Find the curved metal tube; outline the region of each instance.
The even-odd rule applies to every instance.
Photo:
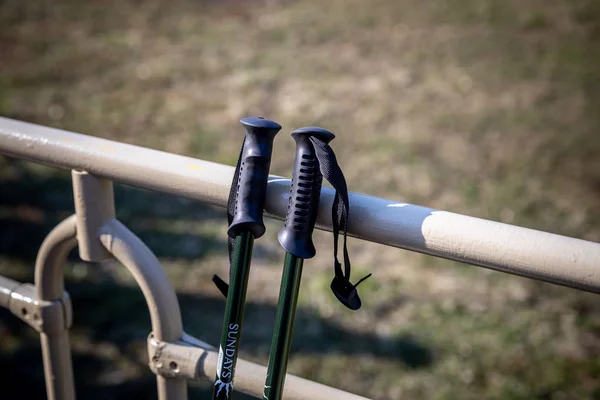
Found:
[[[60,301],[64,294],[64,273],[63,268],[68,254],[76,245],[76,239],[75,214],[60,222],[47,236],[44,240],[37,255],[35,267],[35,286],[38,299],[46,301]],[[47,396],[49,400],[75,400],[75,394],[71,356],[68,333],[68,327],[56,332],[40,333]],[[71,314],[70,304],[63,304],[65,314]]]
[[[99,238],[105,248],[131,272],[138,285],[141,289],[147,303],[151,318],[152,330],[156,338],[161,341],[172,342],[182,338],[183,330],[180,309],[175,292],[156,257],[140,239],[115,218],[103,224],[98,233]],[[161,376],[157,376],[158,395],[160,400],[173,399],[187,399],[187,382],[182,379],[166,379]]]
[[[54,301],[62,298],[64,291],[64,274],[63,267],[69,252],[76,246],[76,216],[72,215],[61,222],[50,232],[44,240],[38,252],[36,260],[34,281],[38,298],[41,300]]]

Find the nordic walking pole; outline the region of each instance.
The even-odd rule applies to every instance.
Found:
[[[326,143],[330,141],[335,137],[332,133],[321,128],[313,127],[299,129],[291,133],[297,145],[291,187],[289,204],[284,227],[278,234],[279,242],[286,251],[270,354],[264,394],[264,400],[279,400],[282,396],[292,336],[293,326],[303,264],[303,260],[314,257],[316,252],[312,239],[312,235],[317,214],[322,181],[322,177],[313,145],[310,138],[314,137]]]
[[[227,297],[220,345],[215,383],[213,389],[212,400],[225,400],[230,398],[232,390],[243,317],[252,250],[254,239],[264,235],[265,227],[262,219],[274,137],[281,128],[279,124],[264,118],[253,117],[240,120],[246,131],[245,137],[233,180],[228,203],[228,219],[230,224],[228,228],[230,261],[230,287],[215,275],[213,279],[220,291]]]

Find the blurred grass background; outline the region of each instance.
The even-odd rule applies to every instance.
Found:
[[[322,125],[338,135],[333,144],[351,190],[600,242],[600,3],[594,0],[464,0],[206,1],[26,1],[0,1],[0,115],[228,164],[235,164],[242,136],[239,118],[261,114],[285,126],[276,140],[272,172],[289,177],[294,145],[286,133],[303,125]],[[318,256],[306,263],[289,372],[376,399],[600,399],[600,307],[594,295],[351,239],[350,246],[357,277],[370,270],[375,275],[361,286],[364,307],[355,314],[339,306],[327,287],[332,275],[330,234],[317,232]],[[144,300],[125,269],[113,263],[87,265],[73,254],[65,273],[75,312],[72,344],[79,399],[155,399],[155,380],[146,366],[145,340],[150,328]],[[224,302],[210,281],[212,273],[228,274],[224,211],[182,199],[116,185],[117,216],[149,245],[160,259],[179,295],[186,332],[217,344]],[[69,174],[0,156],[0,274],[31,282],[35,252],[53,225],[74,211]],[[283,255],[275,238],[281,223],[270,220],[267,235],[256,243],[242,345],[242,356],[266,365]],[[45,397],[38,335],[4,310],[0,314],[0,378],[4,399]],[[191,398],[207,398],[211,383],[192,385]]]

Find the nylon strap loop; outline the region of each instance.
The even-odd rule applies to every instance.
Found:
[[[317,159],[319,163],[321,173],[326,180],[332,185],[335,190],[335,196],[332,205],[332,222],[334,241],[334,273],[335,275],[330,287],[337,299],[344,305],[350,309],[355,310],[361,308],[361,302],[356,287],[371,275],[371,273],[362,278],[354,285],[350,282],[351,266],[347,246],[347,234],[349,211],[349,198],[347,186],[345,178],[336,158],[332,148],[326,143],[312,136],[310,139],[313,145]],[[342,271],[341,264],[338,259],[338,238],[341,230],[343,234],[343,246],[344,270]]]
[[[227,204],[227,212],[228,226],[232,223],[235,211],[235,206],[237,199],[237,186],[239,178],[242,157],[245,141],[244,137],[240,151],[231,186]],[[226,297],[228,293],[228,284],[217,275],[213,275],[213,281],[221,293]],[[231,279],[231,267],[233,262],[233,258],[235,242],[236,239],[228,236],[228,250],[230,266],[230,281]]]

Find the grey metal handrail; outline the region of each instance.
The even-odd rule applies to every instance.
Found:
[[[600,244],[511,225],[355,193],[350,193],[351,212],[348,233],[362,239],[401,248],[584,290],[600,293]],[[234,167],[69,132],[0,117],[0,153],[62,168],[84,170],[96,176],[139,187],[168,193],[223,207],[226,205]],[[266,211],[272,217],[281,219],[285,218],[290,180],[272,175],[268,185]],[[323,188],[316,226],[322,229],[332,229],[330,212],[334,194],[331,189]]]

